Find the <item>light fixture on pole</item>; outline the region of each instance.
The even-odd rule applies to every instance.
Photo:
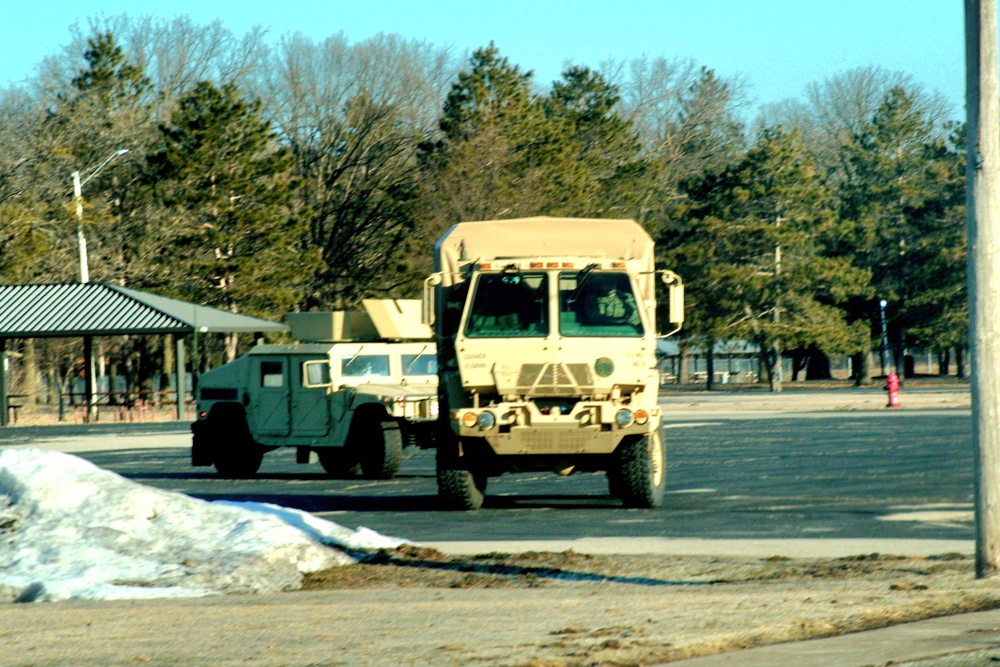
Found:
[[[886,363],[889,356],[889,350],[887,332],[885,312],[887,301],[883,299],[879,301],[881,323],[882,345],[881,358],[882,374],[886,376]]]
[[[86,240],[83,228],[83,210],[82,187],[93,178],[114,159],[129,152],[129,149],[122,148],[116,151],[90,172],[88,176],[81,181],[80,171],[74,171],[72,175],[78,225],[77,234],[79,250],[81,283],[89,283],[89,271]]]

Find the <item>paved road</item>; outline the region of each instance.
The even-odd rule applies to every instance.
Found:
[[[822,538],[829,540],[969,540],[973,539],[971,419],[965,410],[891,412],[835,412],[729,419],[715,415],[666,423],[669,495],[664,506],[655,510],[626,510],[608,496],[604,474],[583,474],[562,478],[549,474],[520,474],[491,479],[485,509],[471,513],[442,512],[437,508],[433,453],[420,451],[407,460],[399,476],[392,481],[329,480],[317,465],[298,466],[290,449],[268,454],[258,480],[222,481],[209,469],[188,466],[187,435],[182,425],[156,425],[152,431],[91,427],[85,439],[74,439],[76,453],[139,482],[204,498],[265,501],[309,510],[353,529],[359,525],[419,542],[553,540],[589,538],[645,538],[747,540]],[[13,443],[5,433],[0,444],[60,444],[36,435]],[[118,449],[98,450],[109,442]]]

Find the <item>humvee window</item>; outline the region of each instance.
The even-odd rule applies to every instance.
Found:
[[[577,272],[563,272],[559,278],[560,318],[560,334],[567,337],[602,336],[642,336],[644,332],[635,296],[628,276],[623,273],[591,273],[582,282]]]
[[[267,361],[263,361],[260,366],[261,376],[261,386],[271,388],[279,388],[284,386],[283,364],[281,362]]]
[[[498,274],[480,274],[464,331],[469,338],[501,337],[545,337],[548,333],[548,283],[546,273],[502,273]]]
[[[302,374],[304,386],[308,387],[329,385],[331,381],[329,365],[326,361],[308,361],[303,363],[303,372]]]
[[[404,376],[425,376],[436,375],[437,371],[437,360],[436,355],[432,352],[421,354],[405,354],[401,355],[402,365],[402,371]]]
[[[353,377],[380,376],[390,376],[390,370],[389,355],[356,355],[342,357],[341,375]]]

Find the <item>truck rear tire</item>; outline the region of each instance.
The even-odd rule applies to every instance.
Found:
[[[612,494],[620,498],[626,507],[635,508],[652,508],[660,506],[663,502],[666,477],[666,456],[661,437],[658,432],[621,444],[617,450],[613,469],[608,471],[609,485]]]
[[[361,453],[361,467],[363,476],[369,479],[389,480],[393,478],[401,467],[403,458],[403,444],[402,433],[398,424],[394,422],[372,422],[366,429],[368,436]]]
[[[445,451],[445,448],[439,447],[437,451],[437,481],[439,497],[446,509],[464,511],[480,509],[483,505],[487,483],[486,475],[473,472],[463,467],[456,456]]]
[[[357,474],[360,468],[358,452],[352,447],[346,445],[342,447],[329,447],[315,448],[320,464],[329,476],[339,479],[349,478]]]
[[[264,450],[253,438],[248,426],[245,414],[240,406],[224,404],[215,406],[208,418],[208,430],[211,435],[212,456],[216,470],[221,477],[233,479],[246,479],[254,477],[261,466]]]

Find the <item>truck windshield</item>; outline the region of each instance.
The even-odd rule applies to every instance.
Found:
[[[580,280],[582,272],[562,272],[559,277],[560,319],[560,334],[567,337],[586,337],[597,336],[614,337],[642,336],[644,331],[632,286],[627,274],[594,272],[586,276],[586,280]]]
[[[471,338],[502,337],[543,337],[548,335],[548,281],[545,273],[508,273],[490,274],[479,274],[464,333]]]

